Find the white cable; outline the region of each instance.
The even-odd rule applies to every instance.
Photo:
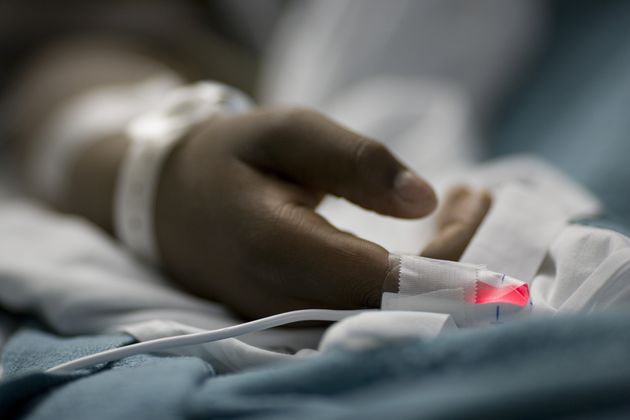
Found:
[[[47,373],[64,373],[102,363],[106,363],[142,353],[155,352],[177,347],[200,344],[230,338],[279,326],[286,324],[304,321],[336,321],[367,311],[365,310],[339,310],[309,309],[283,313],[225,328],[197,333],[157,339],[108,350],[73,360],[48,369]]]

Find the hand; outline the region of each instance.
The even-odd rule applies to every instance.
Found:
[[[437,232],[421,252],[420,256],[436,259],[456,261],[460,259],[476,231],[483,221],[491,205],[491,194],[484,190],[477,190],[464,186],[456,186],[449,190],[437,215]],[[400,266],[400,259],[394,255],[390,255],[390,268],[386,278],[383,283],[383,291],[394,293],[399,292],[399,284],[398,273]]]
[[[326,193],[344,197],[358,205],[385,215],[406,218],[423,217],[436,208],[436,198],[430,186],[407,169],[382,145],[343,128],[321,115],[309,110],[257,110],[244,115],[210,119],[181,142],[166,162],[160,181],[156,203],[156,233],[162,261],[177,283],[199,296],[224,302],[245,317],[257,317],[288,310],[311,307],[348,309],[379,306],[383,283],[389,270],[388,252],[380,246],[336,229],[313,210]]]

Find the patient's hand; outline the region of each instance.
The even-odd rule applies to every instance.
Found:
[[[422,257],[455,261],[459,260],[475,233],[477,229],[484,219],[491,205],[491,196],[486,190],[477,190],[464,186],[458,186],[449,190],[437,215],[437,230],[434,236],[420,253]],[[397,293],[399,289],[398,273],[400,266],[400,259],[393,255],[390,258],[390,269],[383,285],[383,291]]]
[[[189,135],[167,160],[159,185],[156,212],[156,230],[161,257],[165,267],[182,286],[200,296],[225,302],[244,316],[254,317],[287,310],[310,307],[349,308],[375,307],[379,305],[383,282],[389,269],[387,251],[377,245],[336,229],[313,210],[326,192],[341,196],[365,208],[396,217],[411,218],[425,216],[435,209],[436,199],[431,187],[407,170],[384,146],[345,129],[317,113],[301,110],[260,110],[242,116],[214,118]]]

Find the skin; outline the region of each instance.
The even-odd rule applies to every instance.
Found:
[[[435,234],[419,255],[429,258],[456,261],[460,259],[479,226],[483,221],[491,206],[492,201],[490,193],[484,190],[478,190],[465,186],[455,186],[448,191],[437,215],[437,228]],[[383,284],[383,291],[397,293],[399,289],[398,280],[399,260],[393,256],[390,256],[390,270]]]
[[[419,217],[430,213],[437,204],[431,187],[413,174],[405,185],[396,185],[396,177],[409,172],[383,145],[347,130],[316,112],[300,109],[258,110],[239,117],[216,118],[203,125],[179,146],[166,164],[158,193],[156,213],[158,241],[163,260],[173,275],[186,287],[202,296],[230,303],[239,312],[247,317],[306,307],[355,308],[378,306],[383,282],[388,270],[388,253],[384,248],[336,229],[314,211],[324,194],[329,193],[344,197],[357,204],[380,213],[400,217]],[[205,281],[209,278],[223,280]]]
[[[433,212],[438,203],[430,185],[403,165],[384,145],[343,127],[313,110],[290,108],[260,109],[242,115],[214,117],[194,128],[169,155],[159,180],[155,206],[156,234],[162,267],[177,286],[204,298],[224,302],[246,319],[294,309],[315,307],[347,309],[379,306],[382,291],[395,288],[396,264],[383,247],[338,230],[314,211],[325,194],[334,194],[380,214],[403,218],[423,217]],[[17,85],[19,104],[15,120],[19,135],[15,150],[23,163],[27,162],[34,133],[63,101],[82,90],[111,83],[131,82],[154,74],[162,65],[156,59],[119,43],[114,46],[84,40],[80,45],[58,46],[41,56]],[[74,162],[65,200],[52,204],[63,211],[80,214],[111,233],[113,196],[119,165],[130,142],[122,133],[93,143]],[[489,195],[460,186],[448,195],[440,213],[437,234],[421,255],[458,260],[490,206]],[[98,59],[99,66],[83,65],[77,74],[78,63],[90,63]],[[103,72],[108,66],[116,71]]]
[[[202,297],[227,302],[244,317],[262,316],[277,312],[309,307],[348,308],[379,307],[385,280],[397,271],[384,248],[337,229],[313,211],[325,193],[333,194],[385,215],[409,218],[425,216],[434,210],[437,201],[431,187],[413,174],[405,187],[396,182],[396,177],[410,172],[383,145],[344,128],[318,113],[302,109],[257,110],[244,116],[217,118],[209,121],[184,140],[166,163],[158,193],[156,212],[158,242],[165,265],[182,286]],[[489,194],[458,186],[447,195],[445,205],[438,216],[438,232],[421,254],[434,258],[458,260],[490,206]]]
[[[445,198],[444,204],[437,216],[437,232],[433,238],[422,251],[421,255],[430,258],[443,259],[455,261],[459,260],[491,206],[492,199],[490,193],[484,190],[477,190],[464,186],[457,186],[449,190]]]

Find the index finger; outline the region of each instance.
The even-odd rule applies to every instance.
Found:
[[[275,286],[281,289],[282,293],[291,297],[321,304],[327,307],[341,309],[354,309],[380,306],[383,284],[389,269],[389,254],[385,249],[378,245],[337,229],[310,208],[288,203],[277,209],[274,222],[269,224],[268,238],[274,245],[264,247],[261,257],[267,269],[261,271],[268,277],[266,281],[276,282]]]

